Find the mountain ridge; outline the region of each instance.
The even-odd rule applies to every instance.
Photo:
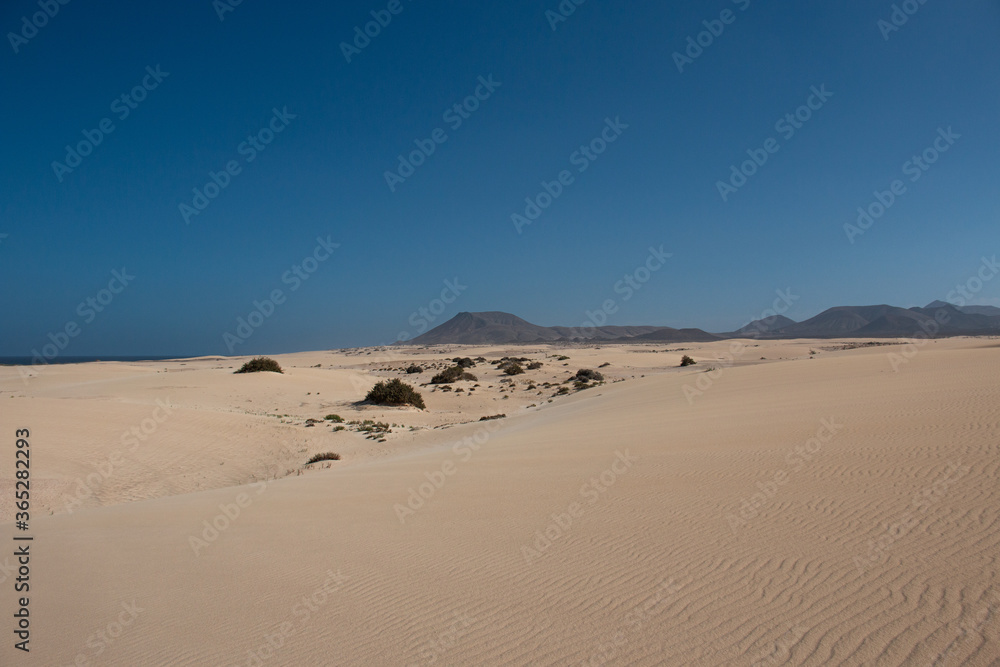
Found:
[[[781,339],[786,338],[894,337],[974,335],[1000,334],[1000,310],[991,306],[958,307],[941,301],[934,301],[924,307],[905,308],[883,304],[864,306],[835,306],[801,322],[779,315],[762,320],[756,320],[732,332],[712,333],[699,328],[676,328],[652,325],[567,327],[536,325],[515,315],[501,311],[461,312],[445,322],[410,340],[397,343],[403,345],[467,344],[507,344],[592,341],[610,343],[645,342],[705,342],[735,338]]]

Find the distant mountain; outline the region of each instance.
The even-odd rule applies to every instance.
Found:
[[[562,335],[550,328],[534,325],[512,314],[496,311],[474,313],[462,312],[444,323],[409,341],[405,344],[431,345],[436,344],[497,344],[542,342],[563,339]]]
[[[958,306],[938,300],[932,302],[926,306],[923,310],[936,309],[946,306],[950,306],[957,309],[963,313],[974,315],[984,315],[990,317],[996,317],[1000,316],[1000,308],[993,306],[984,305]]]
[[[905,309],[884,305],[859,307],[845,306],[831,308],[807,320],[783,328],[776,333],[780,333],[782,337],[832,337],[848,335],[868,325],[872,322],[895,310],[906,312]]]
[[[405,343],[416,345],[451,344],[495,344],[588,341],[618,341],[635,340],[676,342],[718,340],[719,337],[698,329],[673,329],[668,327],[642,326],[566,327],[561,326],[549,327],[538,326],[511,314],[497,311],[475,312],[463,312],[431,330]]]
[[[658,328],[654,331],[626,339],[619,339],[619,342],[623,341],[650,342],[705,342],[719,340],[723,338],[721,336],[709,333],[701,329],[693,328],[675,329],[667,327]]]
[[[548,327],[568,340],[583,339],[611,340],[621,338],[631,338],[658,330],[662,327],[650,326],[612,326],[575,328],[558,326]]]
[[[863,306],[844,306],[831,308],[810,319],[772,332],[777,337],[827,338],[834,337],[911,337],[917,334],[926,335],[947,335],[1000,333],[1000,317],[964,313],[951,305],[943,303],[939,307],[906,309],[889,305]]]
[[[787,317],[780,315],[777,315],[764,319],[755,320],[735,331],[728,334],[721,334],[727,337],[753,337],[777,331],[795,324],[795,321]]]
[[[588,341],[615,342],[660,342],[664,343],[703,342],[742,337],[771,339],[792,338],[885,337],[912,337],[919,334],[935,336],[1000,334],[1000,309],[987,306],[958,307],[936,300],[924,308],[903,308],[884,304],[868,306],[842,306],[831,308],[805,321],[797,322],[781,315],[753,322],[734,332],[715,334],[696,328],[675,328],[654,326],[546,327],[533,324],[512,314],[497,311],[460,313],[446,322],[403,344],[413,345],[462,344],[476,345]]]

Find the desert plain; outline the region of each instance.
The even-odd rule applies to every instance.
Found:
[[[1000,339],[959,337],[932,341],[796,340],[665,344],[383,347],[273,355],[285,373],[233,374],[247,358],[226,357],[0,368],[0,471],[1,664],[6,665],[708,665],[1000,665],[1000,382]],[[29,429],[31,454],[31,651],[14,650],[14,466],[16,429]],[[398,377],[420,390],[428,408],[368,406],[361,401],[375,382]],[[456,357],[484,358],[469,370],[477,380],[422,386]],[[522,356],[543,366],[507,377],[490,361]],[[582,369],[597,369],[605,379],[582,390],[566,380]],[[312,455],[335,451],[341,459],[305,465]],[[679,368],[684,353],[698,363]]]

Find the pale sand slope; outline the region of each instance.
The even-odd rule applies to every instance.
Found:
[[[80,654],[100,665],[258,665],[247,651],[262,651],[263,664],[579,664],[590,659],[625,664],[997,664],[1000,648],[998,455],[1000,431],[999,347],[968,339],[929,344],[894,374],[882,348],[820,353],[812,361],[800,357],[828,342],[761,343],[688,404],[681,389],[702,377],[708,359],[723,356],[728,344],[688,345],[699,366],[673,370],[680,353],[630,353],[631,348],[569,349],[570,370],[608,360],[609,379],[628,378],[528,409],[527,390],[505,400],[494,394],[465,398],[424,391],[431,413],[385,411],[394,421],[432,426],[505,410],[508,419],[396,434],[381,446],[347,434],[223,410],[241,400],[260,401],[262,413],[280,396],[305,389],[311,368],[269,377],[209,376],[215,362],[192,362],[192,390],[166,389],[188,405],[155,432],[163,465],[177,468],[152,492],[131,468],[120,471],[141,498],[190,489],[181,469],[197,460],[205,487],[226,482],[214,468],[226,468],[284,428],[291,440],[349,438],[356,454],[341,466],[253,486],[221,488],[136,502],[109,477],[107,497],[90,508],[32,519],[32,654],[15,654],[9,634],[0,649],[0,664],[68,665]],[[136,370],[81,370],[78,380],[16,389],[17,378],[1,380],[4,434],[26,421],[33,425],[33,474],[60,483],[77,453],[45,453],[48,432],[90,434],[60,439],[61,448],[102,453],[100,427],[110,438],[150,413],[154,396],[183,377],[146,371],[148,386],[115,390],[114,379],[135,384]],[[196,555],[190,540],[238,498],[246,507]],[[402,524],[395,511],[429,476],[443,484]],[[330,375],[330,404],[347,407],[355,390],[345,370],[315,369]],[[143,609],[109,645],[95,633],[118,632],[123,602]],[[207,430],[222,442],[195,448],[186,441]],[[2,599],[4,617],[13,612],[8,575]],[[305,417],[322,408],[296,393]],[[5,509],[0,540],[14,532]],[[8,437],[0,449],[13,461],[13,446]]]

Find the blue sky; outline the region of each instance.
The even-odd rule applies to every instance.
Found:
[[[799,321],[835,305],[921,305],[944,296],[997,252],[1000,125],[1000,2],[982,0],[910,2],[905,22],[889,32],[894,3],[584,2],[556,23],[559,2],[460,3],[413,0],[286,5],[248,0],[219,15],[220,2],[68,2],[34,32],[23,23],[41,10],[37,0],[13,0],[0,8],[3,144],[0,160],[0,269],[3,321],[0,355],[29,355],[71,325],[64,355],[266,353],[386,343],[421,332],[420,313],[457,279],[459,295],[427,324],[438,324],[461,311],[504,310],[541,325],[579,326],[609,298],[617,307],[607,322],[731,330],[757,316],[787,287],[798,297],[788,315]],[[850,238],[844,229],[898,179],[906,190],[861,234]],[[534,221],[518,228],[511,219],[565,170],[572,179]],[[614,287],[661,247],[672,256],[627,298]],[[224,339],[277,289],[284,299],[239,342]],[[723,200],[717,183],[762,150],[768,159]],[[385,178],[419,142],[435,148],[403,182]],[[392,19],[347,59],[343,49],[369,21]],[[903,165],[927,149],[936,160],[913,181]],[[90,139],[101,139],[70,171],[66,150]],[[976,301],[1000,305],[1000,284],[985,283]],[[226,185],[210,201],[196,199],[213,174]],[[790,135],[775,122],[797,111],[807,119]],[[702,32],[702,51],[678,68],[677,59]],[[460,127],[446,110],[466,103]],[[600,155],[577,153],[595,140]],[[180,208],[208,202],[196,216]],[[134,279],[111,281],[124,268]],[[821,103],[812,89],[833,93]]]

